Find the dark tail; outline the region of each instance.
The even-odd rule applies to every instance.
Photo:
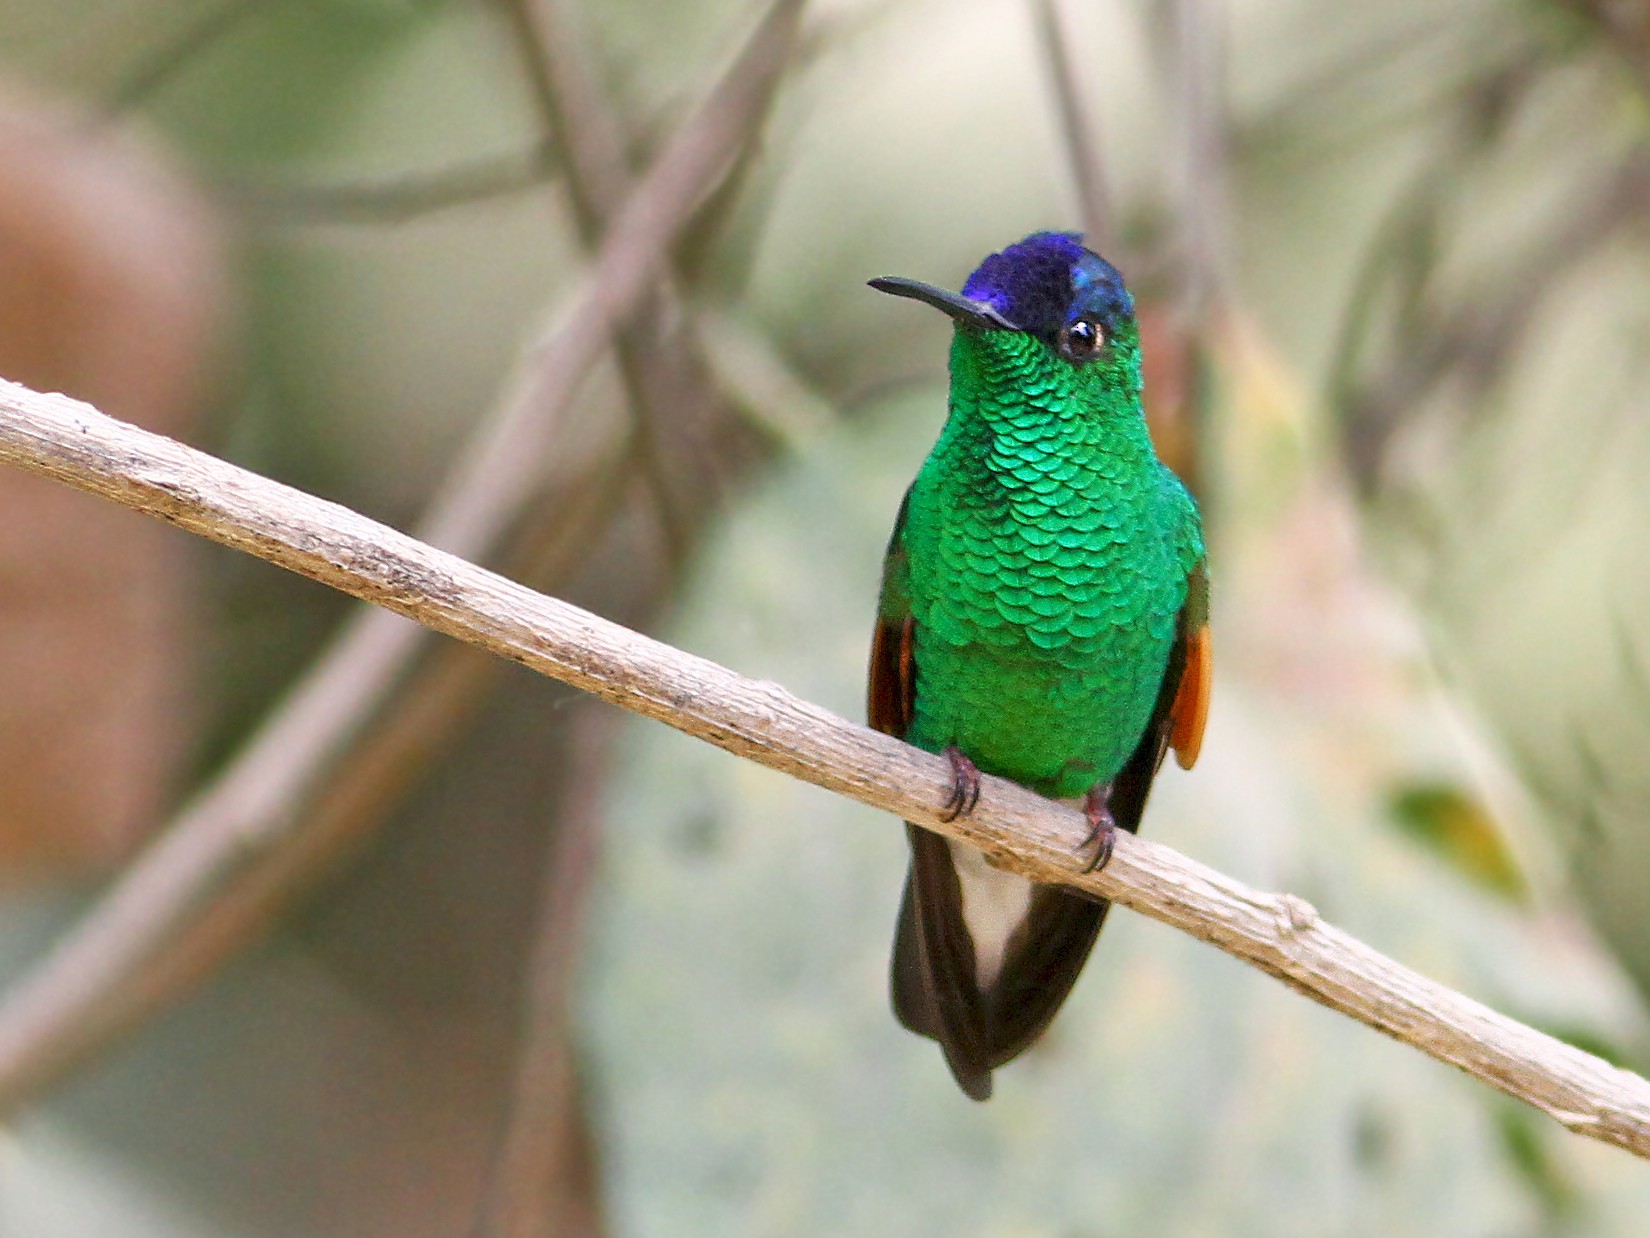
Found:
[[[948,841],[908,822],[912,860],[898,921],[892,964],[891,988],[895,1014],[908,1029],[937,1041],[958,1084],[975,1101],[991,1095],[991,1072],[1020,1054],[1043,1033],[1069,993],[1100,931],[1109,903],[1049,886],[1033,885],[1024,918],[1009,937],[1000,969],[985,990],[978,983],[974,943],[964,916],[962,888]]]

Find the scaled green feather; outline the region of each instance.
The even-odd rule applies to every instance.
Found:
[[[1205,553],[1196,509],[1177,477],[1156,459],[1140,410],[1138,345],[1132,325],[1111,343],[1112,363],[1076,369],[1035,338],[1012,331],[955,333],[949,420],[911,490],[903,538],[908,564],[897,591],[915,619],[915,662],[921,669],[908,741],[937,752],[954,743],[985,772],[1006,776],[1051,796],[1076,796],[1116,776],[1147,727],[1162,682],[1192,570]],[[1055,698],[1093,701],[1092,710],[1049,709]]]

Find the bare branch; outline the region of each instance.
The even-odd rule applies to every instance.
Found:
[[[163,46],[140,61],[112,93],[103,108],[105,119],[113,119],[139,106],[170,82],[199,54],[234,30],[240,23],[263,7],[252,0],[221,0],[216,6],[191,19]]]
[[[577,13],[563,0],[503,0],[532,92],[550,139],[563,156],[573,213],[585,245],[594,248],[629,191],[631,178],[625,128],[593,71]],[[663,439],[669,426],[693,421],[718,401],[687,333],[673,329],[678,309],[669,263],[661,262],[654,274],[655,291],[639,305],[634,323],[619,333],[615,346],[632,413],[637,454],[657,509],[660,530],[672,563],[686,559],[689,534],[685,500],[673,487]]]
[[[234,211],[255,223],[288,227],[323,224],[375,225],[399,223],[437,212],[539,188],[552,180],[542,143],[534,150],[479,158],[436,171],[412,172],[382,179],[328,183],[275,183],[242,178],[219,178],[214,191]]]
[[[1592,24],[1632,76],[1640,93],[1650,97],[1650,15],[1642,5],[1611,0],[1559,0],[1559,7],[1569,10],[1583,20]]]
[[[566,760],[570,779],[546,867],[533,946],[527,970],[527,1009],[508,1124],[474,1238],[535,1238],[541,1234],[582,1238],[601,1233],[592,1187],[592,1155],[583,1140],[571,996],[602,833],[602,801],[620,715],[590,701],[573,727]]]
[[[110,418],[84,404],[0,381],[0,459],[92,492],[350,593],[752,760],[977,847],[995,862],[1036,879],[1091,891],[1209,941],[1326,1005],[1422,1050],[1547,1113],[1571,1130],[1650,1158],[1650,1082],[1489,1009],[1400,965],[1325,922],[1298,897],[1258,892],[1160,845],[1125,835],[1106,869],[1084,875],[1073,864],[1088,825],[1078,810],[1053,804],[1006,780],[987,777],[977,812],[948,822],[940,817],[951,777],[945,760],[854,724],[792,696],[775,684],[754,681],[529,589],[345,509]],[[0,1033],[0,1062],[17,1049]]]
[[[505,664],[471,645],[437,643],[379,711],[369,732],[328,771],[322,785],[291,808],[291,830],[256,861],[226,875],[194,904],[161,949],[138,962],[133,971],[120,974],[66,1033],[42,1041],[18,1062],[18,1075],[0,1090],[0,1108],[9,1108],[171,1004],[215,973],[228,958],[267,930],[293,898],[318,873],[363,843],[484,705]],[[560,580],[612,515],[624,480],[625,461],[621,457],[583,479],[553,488],[561,510],[555,526],[529,521],[529,543],[508,557],[532,580]]]
[[[593,74],[575,14],[557,0],[502,0],[502,7],[515,33],[519,52],[538,111],[548,131],[548,138],[568,164],[570,195],[580,234],[588,245],[596,243],[613,211],[619,208],[629,190],[630,172],[626,136]]]
[[[127,1012],[132,995],[123,989],[210,900],[212,893],[279,849],[299,825],[297,813],[342,750],[354,740],[404,671],[422,642],[419,629],[381,611],[364,611],[352,619],[231,766],[205,789],[123,875],[79,927],[18,985],[0,1011],[0,1109],[16,1103],[85,1048],[85,1039],[105,1027],[104,1011]],[[547,460],[576,477],[615,443],[573,440],[563,414],[691,211],[727,166],[760,117],[796,29],[799,0],[777,0],[704,102],[676,131],[613,225],[596,263],[562,326],[528,354],[499,415],[479,434],[418,529],[421,537],[464,556],[479,556],[515,520],[543,481]]]
[[[1211,306],[1226,301],[1227,121],[1224,109],[1225,41],[1225,9],[1202,0],[1173,0],[1154,11],[1160,54],[1169,70],[1180,138],[1178,181],[1173,215],[1176,230],[1174,259],[1182,317],[1190,324],[1206,323]]]
[[[1076,185],[1083,228],[1089,247],[1115,259],[1118,239],[1113,199],[1091,107],[1080,82],[1080,73],[1055,0],[1035,0],[1033,7],[1040,44],[1053,87],[1068,162]]]
[[[1574,194],[1575,207],[1514,259],[1504,256],[1493,273],[1452,304],[1436,305],[1425,299],[1441,213],[1450,202],[1427,184],[1419,185],[1372,253],[1354,296],[1332,366],[1331,389],[1334,401],[1342,410],[1347,457],[1355,481],[1366,498],[1380,488],[1382,469],[1393,442],[1446,379],[1462,379],[1470,392],[1483,392],[1500,378],[1547,302],[1547,295],[1572,271],[1642,218],[1650,190],[1650,155],[1636,151],[1597,184]],[[1400,333],[1393,349],[1404,357],[1403,365],[1365,363],[1369,375],[1358,374],[1360,344],[1367,333],[1382,272],[1377,261],[1389,253],[1409,253],[1409,259],[1386,264],[1401,278]],[[1466,423],[1485,402],[1467,399]]]

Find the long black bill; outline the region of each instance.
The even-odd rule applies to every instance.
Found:
[[[973,301],[958,294],[919,281],[898,277],[880,277],[868,281],[871,288],[893,295],[918,300],[939,309],[960,323],[982,330],[1018,330],[1015,326],[989,305]]]

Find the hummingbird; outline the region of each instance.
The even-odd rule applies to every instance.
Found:
[[[928,304],[953,318],[948,419],[899,508],[886,554],[867,680],[870,725],[950,760],[953,782],[942,820],[974,809],[981,772],[1006,777],[1050,798],[1080,799],[1092,831],[1079,853],[1091,869],[1108,860],[1117,828],[1136,831],[1152,783],[1169,748],[1187,769],[1198,756],[1207,714],[1211,675],[1206,557],[1199,508],[1155,452],[1143,414],[1140,340],[1133,301],[1118,270],[1072,233],[1038,232],[984,259],[958,294],[904,277],[874,278],[871,288]],[[1106,916],[1108,901],[996,869],[977,851],[907,822],[911,859],[893,946],[891,988],[893,1011],[906,1029],[937,1041],[960,1088],[975,1101],[990,1097],[993,1073],[1042,1035],[1073,986]]]

